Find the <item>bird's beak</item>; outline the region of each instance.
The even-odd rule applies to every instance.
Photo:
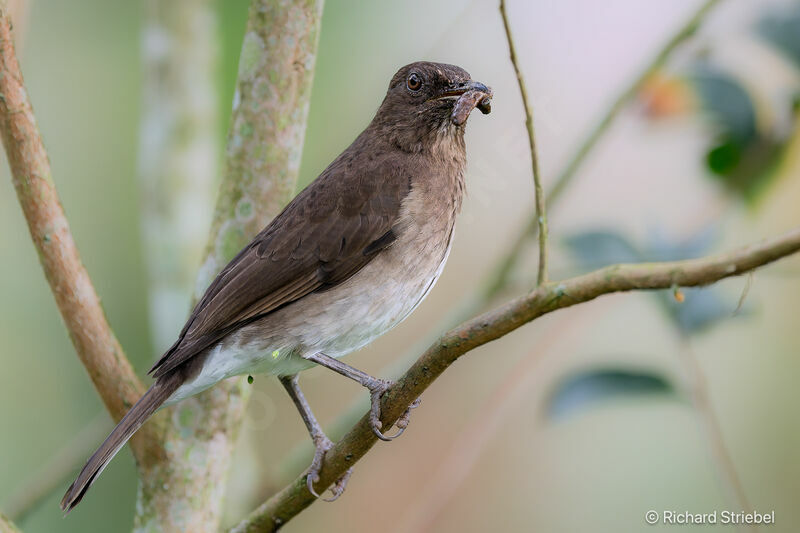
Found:
[[[488,96],[492,96],[492,89],[481,83],[470,79],[469,81],[457,83],[451,85],[434,97],[434,99],[437,99],[449,97],[458,97],[469,91],[478,91],[484,93]]]

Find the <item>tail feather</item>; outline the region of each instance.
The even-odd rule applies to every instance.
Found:
[[[60,504],[62,510],[68,513],[79,503],[91,485],[111,460],[131,437],[179,386],[181,382],[175,372],[156,381],[127,413],[101,445],[89,459],[75,480],[67,490]]]

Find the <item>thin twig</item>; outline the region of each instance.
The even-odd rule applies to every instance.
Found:
[[[527,294],[470,320],[447,332],[422,354],[407,372],[384,395],[381,402],[383,427],[388,427],[458,358],[476,348],[499,338],[547,313],[589,301],[606,294],[636,290],[667,289],[674,286],[696,286],[707,285],[727,277],[736,276],[800,251],[800,226],[782,235],[724,254],[683,261],[610,266],[587,274],[558,282],[545,283]],[[274,531],[317,500],[306,488],[305,475],[301,475],[258,508],[231,531],[237,533]],[[368,415],[364,415],[359,421],[325,456],[321,473],[320,487],[329,485],[369,451],[377,440],[371,429]]]
[[[747,277],[741,294],[736,307],[732,314],[734,316],[738,315],[742,309],[751,288],[752,283],[753,279],[753,273],[751,272]]]
[[[685,333],[679,332],[679,339],[680,347],[679,354],[690,382],[690,390],[695,410],[700,418],[699,423],[705,431],[711,454],[717,469],[736,504],[734,507],[744,512],[753,512],[753,507],[748,498],[732,457],[725,443],[720,423],[711,403],[707,382],[703,371],[691,346],[691,341]],[[742,524],[741,527],[757,532],[759,528],[754,524]]]
[[[694,35],[709,13],[721,0],[706,0],[698,10],[672,37],[623,92],[619,94],[600,120],[590,131],[569,160],[546,196],[545,204],[552,206],[566,189],[586,158],[606,132],[629,101],[633,99],[650,76],[662,67],[670,56],[681,44]],[[509,276],[516,265],[529,238],[534,237],[539,229],[539,220],[533,216],[512,243],[507,253],[497,266],[484,291],[484,298],[489,301],[507,286]]]
[[[10,22],[6,8],[0,8],[0,133],[11,171],[13,183],[43,269],[74,347],[107,409],[115,420],[119,420],[145,391],[140,382],[107,321],[98,296],[83,265],[53,182],[49,160],[39,132],[15,53]],[[146,462],[155,450],[153,446],[152,425],[143,427],[131,444],[137,459]]]
[[[548,229],[545,197],[541,184],[533,118],[533,111],[528,99],[526,86],[521,69],[518,64],[515,46],[510,27],[505,4],[505,0],[500,0],[499,8],[503,22],[509,50],[510,59],[515,72],[526,117],[526,127],[528,136],[532,170],[535,192],[536,221],[538,229],[539,241],[539,260],[537,278],[538,286],[546,282],[548,278],[547,269],[548,256],[547,249]]]

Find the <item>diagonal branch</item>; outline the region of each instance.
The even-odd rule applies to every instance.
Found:
[[[533,111],[528,99],[527,91],[522,72],[518,64],[517,56],[506,8],[505,0],[500,0],[499,8],[503,23],[509,50],[510,59],[514,69],[518,84],[526,117],[526,126],[530,149],[532,170],[535,192],[535,218],[538,230],[539,242],[539,259],[537,279],[537,285],[547,282],[547,267],[548,259],[547,248],[548,230],[545,197],[541,184],[533,118]]]
[[[13,183],[43,269],[74,347],[107,409],[115,420],[119,420],[143,393],[144,388],[134,371],[107,321],[98,296],[83,265],[52,179],[49,160],[41,139],[16,56],[8,13],[4,5],[0,10],[0,133],[11,171]],[[150,430],[146,426],[131,443],[137,460],[145,460],[149,454]]]
[[[606,294],[636,290],[668,289],[672,287],[708,285],[727,277],[736,276],[800,251],[800,226],[782,235],[731,252],[698,259],[670,262],[614,265],[563,281],[546,283],[504,305],[465,322],[444,334],[424,352],[398,382],[383,397],[381,406],[384,425],[397,420],[411,403],[417,398],[458,358],[476,348],[501,337],[545,314],[589,301]],[[235,533],[249,533],[274,531],[314,502],[315,498],[308,492],[303,474],[259,507],[231,531]],[[377,440],[370,428],[368,416],[364,415],[354,427],[325,455],[319,487],[329,485],[369,451]]]
[[[600,121],[590,132],[575,152],[565,168],[559,175],[550,191],[545,197],[545,205],[552,207],[569,185],[585,158],[607,131],[625,105],[636,95],[641,85],[652,73],[661,68],[675,50],[692,35],[703,22],[711,10],[720,0],[706,0],[694,15],[678,31],[657,54],[630,86],[619,95]],[[513,242],[505,256],[498,261],[493,271],[483,282],[483,286],[478,295],[466,298],[431,331],[439,331],[478,312],[504,289],[508,288],[509,277],[529,239],[538,233],[538,217],[533,216]],[[345,428],[353,424],[360,416],[362,403],[355,403],[336,419],[332,427]],[[381,371],[380,375],[396,375],[391,370],[408,366],[415,358],[418,351],[408,350],[386,369]],[[288,468],[292,465],[298,466],[306,460],[304,446],[297,446],[285,462]]]
[[[722,0],[706,0],[688,21],[678,30],[624,91],[619,94],[600,120],[590,131],[571,157],[546,196],[544,203],[551,206],[561,195],[572,181],[585,160],[624,108],[638,93],[640,89],[650,76],[663,66],[674,51],[687,40],[692,37],[711,11]],[[499,262],[484,291],[484,300],[491,299],[507,286],[509,277],[517,262],[529,238],[533,237],[540,231],[538,217],[531,218],[513,242],[504,258]]]

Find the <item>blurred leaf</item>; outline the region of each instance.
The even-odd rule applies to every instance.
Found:
[[[685,113],[692,109],[695,104],[694,93],[693,89],[685,79],[667,74],[659,70],[648,77],[641,87],[637,96],[643,107],[644,111],[648,118],[653,119],[665,118]]]
[[[661,262],[695,258],[708,254],[717,238],[719,232],[717,227],[710,224],[687,239],[671,240],[660,231],[651,231],[646,245],[642,249],[629,241],[626,237],[612,230],[601,230],[579,233],[564,239],[565,243],[575,257],[581,270],[592,270],[618,263],[633,263],[645,261]],[[682,302],[677,302],[672,290],[659,291],[656,293],[670,320],[682,331],[690,334],[699,332],[709,328],[718,322],[732,317],[736,305],[725,298],[719,289],[713,287],[681,289],[684,297]]]
[[[709,252],[718,238],[719,230],[715,225],[707,225],[688,238],[679,240],[671,240],[661,231],[653,230],[649,232],[645,255],[648,261],[671,261],[695,258],[705,255]]]
[[[764,17],[757,25],[757,32],[768,42],[777,48],[791,61],[800,69],[800,4],[796,4],[780,13],[772,13]]]
[[[656,371],[622,368],[607,368],[587,371],[571,376],[557,384],[547,401],[546,408],[549,417],[558,420],[602,403],[607,403],[614,400],[627,400],[638,399],[644,396],[661,396],[665,398],[676,397],[675,389],[668,379]]]
[[[770,183],[775,174],[775,169],[786,146],[787,136],[759,131],[757,117],[758,110],[755,100],[740,82],[728,74],[706,63],[702,63],[687,78],[694,88],[700,102],[701,109],[712,117],[716,130],[716,137],[706,156],[706,164],[711,173],[728,189],[750,204],[754,204]],[[787,111],[792,107],[787,104]]]
[[[742,151],[742,146],[732,141],[724,142],[709,151],[707,155],[707,163],[710,170],[716,174],[727,174],[733,172],[741,159]]]
[[[733,77],[703,62],[687,78],[694,88],[700,100],[702,109],[712,115],[726,141],[742,146],[752,141],[757,133],[755,104],[748,91]]]
[[[722,320],[732,318],[736,305],[728,302],[721,297],[719,291],[709,288],[683,288],[684,302],[677,302],[671,292],[660,291],[661,298],[670,317],[679,329],[689,334],[696,333],[709,328]]]
[[[713,287],[702,288],[682,288],[683,302],[677,301],[672,291],[659,291],[659,298],[670,318],[678,328],[687,333],[696,333],[708,328],[720,321],[731,317],[736,306],[724,298],[721,291]],[[676,241],[667,239],[661,232],[651,232],[646,253],[648,260],[657,261],[670,261],[695,258],[708,254],[716,240],[719,232],[717,227],[710,225],[697,232],[689,238]]]
[[[598,231],[590,231],[573,235],[564,240],[565,245],[570,249],[583,269],[592,270],[616,263],[633,263],[643,261],[642,253],[622,235],[612,230],[602,230]]]

